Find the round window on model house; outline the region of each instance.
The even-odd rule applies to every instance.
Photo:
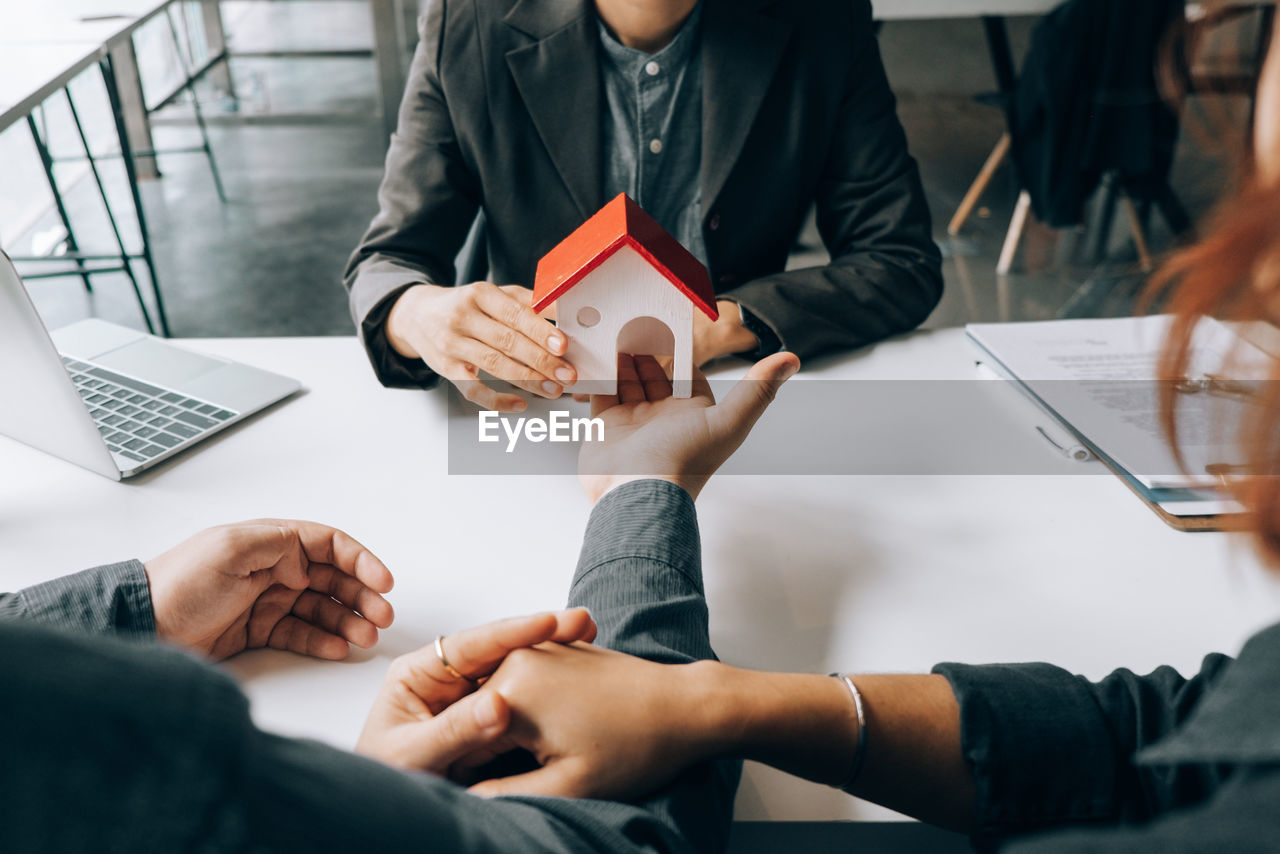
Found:
[[[601,318],[600,312],[596,308],[589,306],[583,306],[577,313],[576,320],[580,327],[585,328],[590,328],[595,326],[600,322]]]

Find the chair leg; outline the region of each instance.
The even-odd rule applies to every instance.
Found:
[[[1170,185],[1166,182],[1157,193],[1155,201],[1160,212],[1173,233],[1179,240],[1194,240],[1194,227],[1189,215],[1183,206]]]
[[[996,172],[1008,156],[1011,146],[1011,135],[1007,132],[1002,135],[959,205],[948,227],[948,233],[954,237],[958,234],[992,180]]]
[[[1112,228],[1116,206],[1119,200],[1120,189],[1119,178],[1115,172],[1107,172],[1102,177],[1095,209],[1089,223],[1086,244],[1086,249],[1093,264],[1100,264],[1106,260],[1110,243]]]
[[[996,270],[997,275],[1008,275],[1016,258],[1021,241],[1025,231],[1031,208],[1031,198],[1029,192],[1024,189],[1020,193],[999,259]]]
[[[76,255],[81,251],[55,175],[53,160],[43,135],[33,115],[27,114],[28,128],[43,168],[55,204],[55,208],[66,233],[66,245],[72,254]],[[92,285],[90,275],[81,259],[76,258],[75,263],[86,292],[92,293]]]
[[[1136,206],[1130,196],[1121,190],[1120,202],[1124,208],[1130,227],[1143,271],[1150,273],[1154,268],[1154,263],[1149,247],[1142,221]]]
[[[130,281],[145,323],[149,332],[154,335],[157,331],[145,302],[140,286],[132,267],[130,256],[122,236],[95,157],[92,151],[69,85],[63,91],[80,141],[83,149],[118,248],[120,253],[120,261],[124,272]]]
[[[150,237],[138,182],[139,178],[121,104],[113,57],[108,53],[98,63],[108,95],[115,124],[128,184],[136,213],[138,230],[142,246],[142,254],[151,282],[157,317],[163,337],[172,337],[165,309],[150,243]]]
[[[184,87],[191,97],[194,114],[201,138],[203,151],[206,155],[219,199],[225,204],[227,199],[216,162],[211,147],[207,129],[194,85],[194,78],[192,70],[182,50],[182,43],[174,16],[172,6],[167,6],[165,10],[170,31],[173,39],[176,56],[185,79]]]

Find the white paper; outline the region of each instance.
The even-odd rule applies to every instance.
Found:
[[[1178,394],[1179,439],[1186,463],[1186,474],[1180,469],[1166,439],[1161,419],[1157,365],[1172,319],[1169,315],[1140,318],[1097,319],[1007,324],[974,324],[967,327],[968,335],[1075,434],[1129,472],[1149,489],[1218,488],[1221,480],[1204,472],[1209,465],[1238,465],[1243,457],[1236,440],[1239,425],[1250,404],[1248,400],[1201,392]],[[1207,319],[1196,328],[1192,360],[1186,375],[1192,378],[1213,375],[1240,382],[1265,378],[1272,359],[1219,322]]]

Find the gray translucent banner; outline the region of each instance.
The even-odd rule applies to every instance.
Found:
[[[1182,476],[1162,437],[1158,414],[1160,384],[1149,382],[1046,382],[1034,384],[1034,395],[1004,380],[841,381],[795,379],[786,384],[744,445],[720,471],[727,473],[761,475],[1016,475],[1107,474],[1107,469],[1093,457],[1099,450],[1134,473],[1162,477]],[[557,401],[533,399],[526,411],[517,415],[484,414],[450,390],[447,464],[452,475],[536,475],[577,473],[579,444],[588,439],[610,441],[609,424],[589,424],[589,406],[567,398]],[[1234,443],[1240,422],[1260,388],[1235,383],[1228,394],[1185,388],[1177,393],[1190,472],[1234,472],[1241,457]],[[1077,414],[1082,439],[1068,430],[1042,407],[1046,401]],[[712,382],[717,400],[729,393],[733,382]],[[639,470],[629,474],[669,474]]]

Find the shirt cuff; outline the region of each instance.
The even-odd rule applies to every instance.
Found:
[[[79,631],[128,637],[153,637],[155,632],[154,616],[147,577],[143,564],[136,559],[90,569],[22,590],[17,595],[21,604],[16,616],[22,619]]]
[[[739,297],[736,293],[718,294],[716,299],[733,302],[739,309],[742,327],[752,333],[756,338],[758,343],[756,349],[735,354],[751,359],[759,360],[786,348],[777,330],[743,301]]]
[[[420,282],[408,282],[392,290],[361,319],[359,329],[362,342],[379,381],[385,386],[393,388],[431,388],[439,381],[439,375],[418,358],[408,358],[395,351],[386,337],[386,321],[395,303],[404,292]]]
[[[978,850],[987,850],[1010,835],[1067,823],[1078,824],[1114,819],[1117,786],[1115,752],[1107,723],[1086,680],[1049,664],[1002,664],[979,666],[943,662],[932,670],[948,679],[959,703],[962,751],[974,777],[976,792],[973,841]]]

